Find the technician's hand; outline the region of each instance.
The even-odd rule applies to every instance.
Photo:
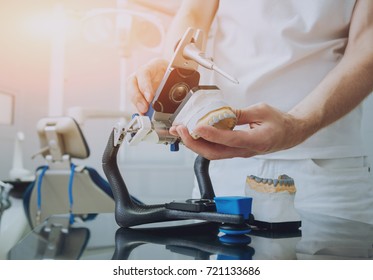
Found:
[[[170,131],[172,134],[180,136],[184,144],[190,149],[206,158],[211,160],[238,157],[250,157],[256,155],[269,153],[290,148],[300,143],[306,139],[302,132],[302,121],[296,119],[289,114],[280,111],[266,104],[257,104],[242,110],[236,110],[236,114],[238,119],[238,125],[248,124],[250,128],[246,130],[225,130],[217,129],[211,126],[201,126],[195,129],[195,132],[202,137],[197,140],[193,139],[185,126],[180,126],[172,127]]]
[[[168,64],[167,60],[158,58],[152,60],[140,68],[135,72],[128,77],[126,86],[127,92],[131,97],[131,101],[136,107],[138,111],[142,114],[146,113],[150,104],[154,97],[156,89],[157,89],[166,71]]]

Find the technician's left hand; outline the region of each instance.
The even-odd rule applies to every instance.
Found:
[[[178,126],[170,128],[170,133],[181,137],[183,143],[190,149],[206,158],[211,160],[238,157],[247,157],[274,152],[290,148],[304,141],[306,138],[302,130],[302,121],[289,114],[280,111],[266,104],[261,103],[241,110],[236,110],[237,121],[237,125],[249,124],[247,130],[223,130],[215,128],[211,126],[199,126],[194,130],[201,137],[196,140],[191,137],[188,130],[185,126]]]

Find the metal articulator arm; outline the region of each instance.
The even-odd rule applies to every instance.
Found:
[[[119,226],[124,227],[129,227],[143,224],[168,221],[177,220],[195,219],[221,223],[238,224],[242,224],[246,221],[242,215],[238,215],[218,213],[214,210],[196,212],[185,210],[169,209],[173,207],[166,207],[166,204],[150,205],[142,204],[132,198],[122,177],[117,164],[117,154],[125,134],[124,131],[119,137],[120,141],[116,141],[115,128],[110,135],[102,160],[103,170],[111,186],[113,192],[115,203],[115,217]],[[195,166],[196,174],[201,190],[202,198],[207,199],[214,199],[214,194],[208,172],[208,160],[198,157]]]
[[[201,199],[214,199],[215,195],[209,174],[209,167],[210,161],[204,157],[198,156],[195,161],[194,166],[194,170],[197,180],[199,188],[201,195]]]

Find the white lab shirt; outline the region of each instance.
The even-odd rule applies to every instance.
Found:
[[[239,80],[239,85],[234,84],[217,74],[213,75],[212,83],[216,84],[222,90],[226,99],[232,107],[241,108],[260,102],[264,102],[286,112],[311,92],[320,82],[339,62],[346,46],[349,26],[355,2],[352,0],[221,0],[215,23],[216,30],[213,39],[213,52],[214,60],[218,66]],[[356,109],[335,123],[320,131],[300,145],[291,149],[263,156],[259,158],[294,160],[298,159],[356,157],[364,155],[360,130],[360,124],[362,112],[360,105]],[[233,158],[235,159],[213,161],[210,166],[212,180],[217,195],[244,194],[245,177],[252,174],[256,164],[250,159]]]

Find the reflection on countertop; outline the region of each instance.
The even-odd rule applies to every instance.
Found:
[[[160,259],[164,260],[181,259],[254,259],[258,260],[269,259],[373,259],[373,225],[310,213],[303,215],[301,231],[282,232],[254,229],[241,240],[229,244],[222,239],[218,229],[219,225],[212,223],[192,221],[172,222],[132,228],[120,228],[116,225],[113,214],[99,214],[94,221],[78,222],[73,225],[69,225],[67,216],[57,216],[49,218],[46,222],[36,228],[17,244],[9,253],[8,259],[131,259],[139,260]]]
[[[361,222],[343,219],[329,216],[317,215],[310,213],[303,213],[302,218],[302,237],[296,248],[297,259],[345,259],[350,260],[369,259],[373,259],[373,225]]]

